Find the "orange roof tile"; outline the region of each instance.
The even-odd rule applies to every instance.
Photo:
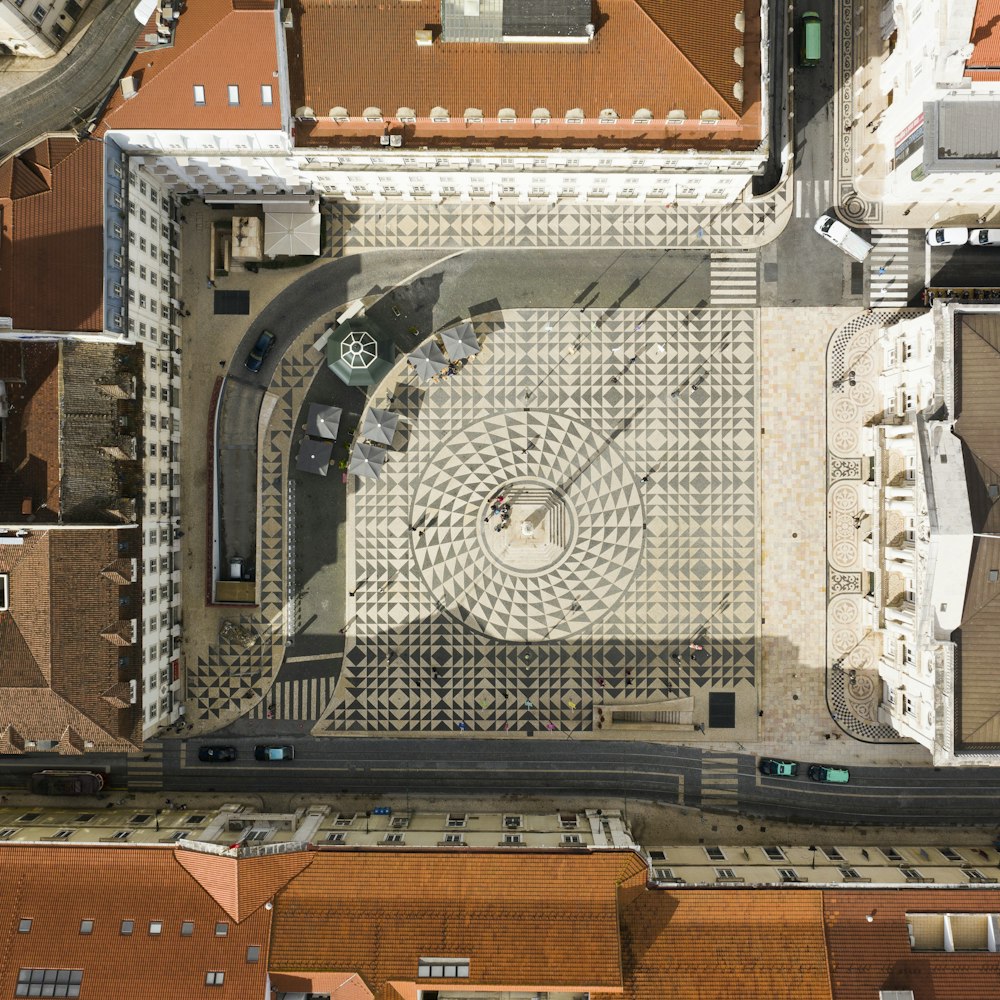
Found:
[[[178,854],[178,861],[205,890],[237,921],[242,920],[272,898],[282,888],[312,862],[314,854],[303,852],[255,858],[242,858],[181,850]]]
[[[678,891],[644,890],[623,903],[621,918],[626,1000],[744,1000],[749,997],[771,1000],[827,1000],[831,997],[824,939],[822,898],[820,891],[748,889],[687,889]],[[610,1000],[609,996],[596,992],[593,1000]]]
[[[15,330],[98,332],[103,330],[103,151],[99,142],[49,138],[23,154],[10,158],[0,170],[0,315],[12,317]]]
[[[973,46],[973,52],[966,64],[966,76],[981,82],[996,81],[1000,76],[996,71],[1000,68],[1000,0],[978,0],[974,17],[970,41]]]
[[[20,969],[74,969],[83,971],[81,996],[95,998],[142,997],[146,1000],[174,1000],[178,997],[223,1000],[259,1000],[264,997],[271,912],[262,908],[238,923],[178,865],[174,850],[167,847],[75,847],[71,845],[32,846],[0,843],[0,861],[4,890],[0,895],[0,996],[13,997]],[[207,971],[224,972],[222,986],[206,986]],[[261,948],[258,963],[246,962],[248,945]],[[81,920],[93,920],[92,933],[81,934]],[[181,936],[182,921],[193,921],[193,933]],[[161,934],[149,934],[150,921],[162,922]],[[121,934],[122,920],[134,921],[131,934]],[[21,919],[31,919],[29,932],[17,932]],[[217,936],[215,925],[227,923],[228,934]]]
[[[273,130],[282,129],[278,83],[278,63],[274,9],[235,9],[232,0],[191,0],[179,18],[172,46],[137,53],[126,73],[138,76],[138,92],[127,100],[116,88],[101,122],[101,129]],[[229,105],[227,87],[232,83],[239,87],[239,106]],[[205,87],[206,104],[195,106],[193,88],[195,84]],[[261,85],[272,86],[272,105],[262,105]]]
[[[912,990],[917,1000],[925,997],[952,1000],[979,1000],[997,996],[1000,979],[1000,953],[966,952],[943,953],[911,950],[905,913],[995,913],[1000,911],[1000,888],[955,889],[854,890],[824,892],[824,910],[835,1000],[873,1000],[881,990]]]
[[[440,22],[440,0],[386,4],[380,0],[296,0],[294,38],[288,54],[292,109],[308,105],[321,119],[340,106],[357,120],[368,107],[378,107],[385,118],[395,118],[399,108],[413,108],[419,121],[402,129],[409,138],[443,145],[441,129],[429,123],[431,108],[439,105],[460,121],[454,143],[503,136],[510,130],[495,120],[500,108],[513,108],[531,137],[521,144],[542,145],[550,140],[564,144],[564,122],[566,112],[579,106],[591,121],[582,131],[602,145],[680,138],[675,128],[669,136],[663,122],[668,111],[679,108],[696,121],[704,110],[718,111],[723,121],[711,129],[698,125],[702,137],[725,136],[728,142],[760,140],[759,63],[754,51],[757,41],[757,3],[736,0],[600,0],[595,6],[596,37],[588,44],[461,43],[435,40],[433,46],[417,47],[414,32]],[[355,121],[320,132],[316,124],[299,123],[297,142],[335,144],[340,136],[369,131],[362,122]],[[616,110],[624,124],[591,134],[601,109]],[[660,125],[635,128],[630,124],[634,111],[648,108]],[[467,127],[461,120],[466,107],[482,109],[487,122]],[[530,113],[541,106],[551,113],[553,125],[532,127]],[[734,18],[746,9],[747,32],[737,31]],[[734,50],[744,48],[745,67],[736,64]],[[733,92],[737,83],[745,88],[742,99]]]
[[[323,972],[358,973],[379,1000],[395,995],[396,986],[416,981],[420,957],[468,957],[471,975],[464,983],[499,988],[621,990],[621,975],[617,907],[617,886],[646,868],[634,852],[525,852],[373,850],[319,853],[313,863],[277,896],[271,966],[275,972],[301,976]]]

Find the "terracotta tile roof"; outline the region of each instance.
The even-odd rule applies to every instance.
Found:
[[[0,169],[0,214],[4,223],[0,237],[0,315],[12,317],[15,330],[96,332],[103,330],[103,173],[102,144],[91,141],[79,143],[74,139],[48,138],[29,151],[8,159]]]
[[[580,107],[590,121],[579,130],[591,143],[623,145],[636,141],[692,141],[692,136],[736,142],[760,140],[758,3],[731,0],[601,0],[595,5],[597,34],[590,44],[487,44],[456,42],[417,47],[414,31],[440,22],[440,0],[386,4],[380,0],[295,0],[294,39],[288,48],[292,110],[308,105],[320,117],[341,106],[356,120],[369,106],[379,108],[386,119],[395,119],[400,108],[414,109],[419,123],[402,127],[404,135],[422,143],[444,144],[445,131],[429,121],[432,107],[441,106],[458,122],[451,136],[454,144],[501,139],[512,129],[496,121],[499,109],[511,107],[519,115],[522,145],[565,143],[565,114]],[[338,136],[371,133],[371,128],[358,120],[340,126],[329,122],[297,124],[297,142],[336,144]],[[666,129],[665,114],[676,108],[696,121],[706,109],[720,112],[719,125]],[[595,125],[600,110],[615,109],[624,123],[611,128]],[[466,127],[461,120],[466,107],[482,109],[487,122]],[[649,108],[659,125],[631,126],[633,112]],[[542,107],[551,113],[553,125],[536,127],[529,122],[533,110]],[[734,18],[746,8],[747,32],[737,31]],[[734,49],[744,48],[745,67],[735,63]],[[742,100],[733,93],[737,83],[744,87]]]
[[[137,53],[125,74],[139,75],[137,95],[126,100],[117,87],[102,118],[100,129],[277,130],[282,128],[274,9],[237,9],[231,0],[190,0],[179,19],[172,46]],[[273,104],[267,107],[261,103],[261,85],[272,86]],[[195,106],[193,88],[197,84],[205,88],[206,104]],[[234,107],[229,104],[227,86],[238,85],[240,104]]]
[[[820,891],[687,889],[678,891],[645,890],[634,894],[630,901],[623,903],[621,921],[626,1000],[745,1000],[748,996],[776,1000],[829,1000],[831,995],[824,938],[822,897]],[[611,1000],[611,995],[594,993],[593,1000]]]
[[[255,858],[215,855],[183,850],[178,853],[178,861],[230,916],[237,921],[244,919],[268,901],[293,878],[311,864],[315,854],[303,852]]]
[[[13,997],[20,968],[82,969],[83,973],[81,996],[95,998],[142,997],[146,1000],[173,1000],[178,997],[223,1000],[258,1000],[265,996],[270,912],[262,908],[238,923],[190,878],[169,847],[89,847],[1,844],[0,867],[4,874],[4,891],[0,895],[0,996]],[[222,986],[205,985],[207,971],[224,972]],[[261,948],[259,962],[246,962],[248,945]],[[21,918],[32,919],[30,933],[17,933]],[[150,921],[162,921],[162,932],[156,936],[149,933]],[[79,933],[83,919],[94,920],[91,934]],[[131,935],[120,933],[123,919],[135,922]],[[181,934],[182,921],[193,921],[193,931],[188,937]],[[215,935],[216,923],[228,924],[226,936]]]
[[[1000,483],[1000,426],[996,419],[996,400],[1000,385],[1000,316],[985,314],[960,314],[956,321],[955,344],[955,368],[956,434],[962,439],[973,532],[991,534],[1000,531],[1000,501],[990,495],[990,487]],[[1000,748],[1000,694],[996,682],[996,665],[1000,652],[1000,585],[989,582],[989,571],[1000,567],[1000,538],[976,537],[974,541],[961,628],[953,636],[958,646],[957,666],[955,738],[957,748]]]
[[[986,82],[1000,79],[1000,75],[996,72],[1000,66],[1000,0],[978,0],[974,17],[970,41],[974,48],[971,56],[967,61],[965,75],[977,81]]]
[[[905,914],[914,913],[998,912],[1000,908],[1000,889],[966,889],[830,891],[824,893],[824,911],[835,1000],[874,1000],[881,990],[912,990],[916,999],[977,1000],[997,996],[1000,979],[1000,954],[972,952],[939,953],[911,951]],[[874,916],[871,922],[866,921],[867,914]]]
[[[621,983],[617,896],[619,884],[646,870],[643,861],[633,852],[388,851],[320,852],[311,865],[277,896],[271,966],[274,972],[301,976],[331,972],[358,973],[378,1000],[395,995],[390,984],[415,982],[420,957],[469,957],[471,974],[465,983],[509,989],[618,989]]]
[[[10,609],[0,613],[0,730],[12,725],[22,740],[55,741],[61,753],[82,752],[86,742],[94,743],[94,750],[129,750],[141,739],[142,703],[121,705],[103,696],[109,689],[121,694],[119,684],[139,675],[137,662],[121,668],[118,660],[125,647],[110,644],[101,634],[109,620],[116,620],[121,611],[118,597],[128,593],[137,614],[140,600],[137,590],[123,590],[100,575],[101,567],[118,558],[120,539],[138,548],[138,532],[101,529],[33,530],[20,545],[0,545],[0,571],[9,574]]]

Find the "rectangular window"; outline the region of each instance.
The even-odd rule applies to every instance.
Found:
[[[130,919],[122,919],[120,926],[120,935],[131,935],[134,930],[134,921]]]
[[[856,880],[860,879],[860,875],[857,870],[851,867],[840,867],[839,871],[844,880]]]
[[[231,84],[227,86],[228,101],[231,106],[239,105],[240,102],[239,97],[239,89],[238,85]]]
[[[470,959],[466,958],[428,958],[420,957],[418,965],[418,977],[425,978],[469,978]]]
[[[205,985],[220,986],[224,984],[224,971],[210,971],[206,973]]]
[[[345,814],[339,814],[334,821],[334,825],[337,827],[351,827],[355,818],[354,814],[347,815]]]
[[[273,91],[271,85],[261,85],[261,104],[265,106],[271,106],[273,103]]]
[[[46,11],[44,6],[38,4],[33,12],[33,16],[36,21],[40,23],[42,22],[45,16]]]
[[[389,833],[384,836],[383,843],[386,844],[404,844],[404,835],[399,833]]]
[[[963,856],[960,853],[949,847],[947,847],[938,849],[946,861],[961,862],[965,860]]]
[[[259,962],[260,952],[260,947],[252,945],[247,947],[246,958],[246,962],[251,964]]]
[[[444,837],[444,842],[447,844],[462,844],[464,841],[464,835],[460,833],[447,833]]]
[[[565,845],[571,845],[582,844],[582,837],[578,834],[562,834],[561,843]]]
[[[768,860],[773,861],[779,861],[786,860],[782,850],[778,847],[774,846],[775,847],[766,847],[762,848],[763,851]]]
[[[973,882],[984,882],[986,879],[982,872],[976,869],[969,868],[964,870],[968,881]]]
[[[782,882],[798,882],[799,878],[795,869],[787,868],[780,868],[777,870]]]
[[[149,935],[160,935],[162,932],[162,921],[149,921]]]
[[[180,932],[181,936],[192,936],[194,932],[194,921],[183,921],[181,925],[181,930]]]
[[[205,89],[203,85],[194,84],[193,87],[194,101],[195,105],[203,105],[206,103],[205,94]]]
[[[717,880],[734,880],[736,877],[734,870],[730,868],[717,868],[715,871]]]
[[[881,848],[879,849],[886,859],[891,862],[898,862],[904,860],[897,850],[891,847],[889,848]]]
[[[521,834],[518,833],[514,834],[504,834],[503,841],[504,845],[519,845],[523,843],[523,839]]]
[[[464,828],[466,824],[466,815],[448,814],[447,825],[450,828]]]
[[[19,997],[80,997],[83,970],[42,969],[22,968],[19,972],[15,995]]]
[[[326,842],[331,844],[342,845],[346,842],[346,834],[342,832],[330,832],[326,838]]]
[[[844,859],[841,853],[836,847],[821,847],[820,849],[828,860],[833,861],[843,861]]]
[[[704,848],[707,856],[710,861],[725,861],[726,857],[723,850],[720,847],[714,846]]]
[[[224,937],[228,935],[228,923],[224,923],[220,922],[215,925],[215,936]]]
[[[900,869],[906,881],[915,882],[919,882],[923,880],[923,876],[917,869],[908,867]]]
[[[93,932],[94,922],[92,919],[83,919],[80,924],[79,933],[82,935],[88,935]]]
[[[53,835],[51,839],[55,841],[64,841],[70,839],[75,831],[72,829],[61,829]]]
[[[21,933],[26,933],[30,932],[32,924],[32,918],[23,918],[19,921],[18,932]]]

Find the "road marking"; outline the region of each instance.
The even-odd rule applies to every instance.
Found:
[[[830,179],[820,180],[794,181],[795,193],[795,201],[794,214],[796,218],[816,218],[825,213],[832,203],[832,183]]]
[[[758,261],[755,253],[748,251],[712,252],[710,259],[710,301],[712,305],[736,307],[756,306],[758,299]]]
[[[267,695],[246,716],[253,719],[267,719],[268,706],[273,706],[273,718],[283,720],[319,720],[332,697],[334,685],[333,678],[327,676],[301,679],[275,683]]]
[[[126,754],[127,773],[126,778],[127,787],[131,790],[161,790],[163,778],[162,742],[146,740],[141,751]]]
[[[739,795],[739,756],[735,755],[705,757],[703,761],[701,783],[701,808],[712,808],[716,809],[737,808]]]
[[[286,656],[284,663],[298,663],[313,662],[333,659],[340,655],[338,652],[333,651],[329,652],[297,656]]]
[[[869,257],[869,306],[874,308],[883,307],[905,307],[909,298],[908,288],[909,280],[909,233],[907,229],[872,230],[873,249]]]

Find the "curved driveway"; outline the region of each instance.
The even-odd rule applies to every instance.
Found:
[[[136,0],[110,0],[107,7],[96,16],[80,40],[63,60],[37,80],[6,95],[0,131],[0,159],[31,143],[46,132],[65,130],[101,101],[116,83],[131,57],[137,37],[141,29],[133,14]]]

